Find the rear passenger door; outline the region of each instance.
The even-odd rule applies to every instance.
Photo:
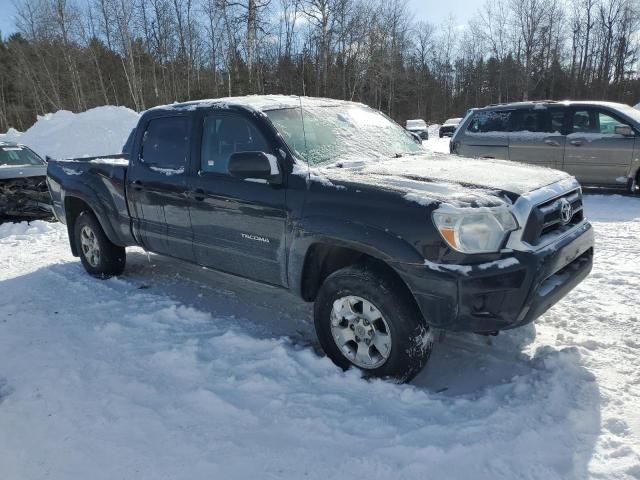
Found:
[[[565,129],[565,121],[566,107],[541,105],[537,107],[515,110],[512,121],[513,130],[509,135],[509,159],[515,161],[553,168],[562,168],[566,140]]]
[[[570,125],[570,133],[567,137],[567,142],[564,160],[564,170],[572,174],[582,183],[594,185],[625,186],[633,153],[636,136],[625,136],[614,133],[617,126],[628,126],[635,132],[631,126],[614,113],[598,107],[575,107],[571,110]]]
[[[191,118],[187,115],[179,115],[152,118],[146,124],[141,126],[144,130],[140,142],[139,155],[132,159],[127,176],[127,194],[135,232],[140,238],[142,244],[147,250],[193,261],[193,252],[191,223],[189,215],[189,202],[187,196],[187,179],[186,170],[190,153],[190,129]]]
[[[196,258],[199,264],[246,277],[277,285],[286,285],[285,266],[285,229],[287,214],[285,206],[285,189],[283,185],[271,185],[265,181],[234,178],[228,172],[229,159],[232,153],[258,151],[277,157],[266,132],[261,131],[254,118],[243,112],[225,111],[212,111],[199,120],[198,131],[202,133],[198,170],[191,179],[192,197],[190,206]]]

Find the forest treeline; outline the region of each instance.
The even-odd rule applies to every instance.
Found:
[[[453,17],[440,25],[417,20],[405,0],[18,0],[15,34],[0,39],[0,132],[12,127],[24,130],[34,122],[37,115],[61,109],[80,111],[103,104],[124,105],[140,111],[155,105],[191,99],[260,93],[303,94],[361,101],[382,110],[396,119],[421,118],[435,122],[465,113],[466,108],[494,103],[531,99],[607,99],[634,104],[640,101],[640,82],[637,69],[640,40],[640,0],[486,0],[469,23],[459,26]]]

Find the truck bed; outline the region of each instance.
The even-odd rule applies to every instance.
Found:
[[[129,160],[126,154],[66,159],[59,160],[48,158],[47,175],[47,180],[56,217],[62,222],[66,224],[65,211],[65,202],[85,202],[97,214],[107,235],[114,243],[122,245],[129,245],[134,243],[131,231],[131,220],[127,204],[125,181]],[[104,224],[108,221],[109,225]]]

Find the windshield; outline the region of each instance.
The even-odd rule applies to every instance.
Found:
[[[18,146],[8,146],[4,145],[0,147],[0,166],[30,166],[28,165],[44,166],[45,162],[33,152],[26,147]]]
[[[338,106],[302,107],[303,121],[300,108],[275,110],[265,112],[291,149],[300,157],[312,165],[330,164],[339,162],[355,160],[367,160],[396,157],[408,154],[416,154],[425,152],[422,146],[417,144],[411,135],[398,125],[379,112],[367,107],[356,105],[342,105]]]
[[[640,123],[640,110],[637,109],[633,107],[625,105],[625,106],[620,107],[620,110],[629,117],[633,120],[638,123]]]

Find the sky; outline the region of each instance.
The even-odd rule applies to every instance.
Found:
[[[0,31],[4,39],[9,33],[15,32],[14,21],[13,17],[15,13],[15,9],[13,5],[12,0],[0,0]]]
[[[442,23],[447,20],[450,14],[453,15],[457,24],[464,24],[473,16],[481,2],[477,0],[408,0],[408,5],[417,18],[437,25]],[[0,30],[4,37],[15,31],[14,22],[15,9],[11,0],[0,0]]]
[[[416,14],[416,18],[433,24],[438,25],[444,22],[448,19],[449,15],[453,15],[457,24],[466,24],[474,15],[483,2],[476,0],[408,0],[408,7]],[[1,2],[6,0],[0,0]]]

